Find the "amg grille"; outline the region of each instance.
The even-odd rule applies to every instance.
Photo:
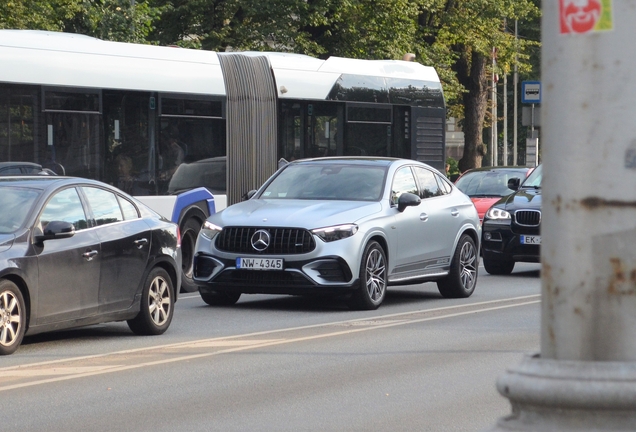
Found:
[[[266,228],[244,227],[227,227],[218,235],[215,243],[217,248],[222,251],[234,253],[282,255],[289,254],[301,254],[310,252],[315,249],[315,242],[313,236],[308,230],[296,228]],[[258,230],[263,230],[269,233],[269,245],[261,250],[255,249],[252,245],[252,238]]]
[[[515,218],[518,225],[535,227],[540,225],[541,219],[541,212],[538,210],[519,210],[515,212]]]

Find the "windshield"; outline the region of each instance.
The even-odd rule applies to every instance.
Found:
[[[340,200],[365,201],[378,201],[382,195],[385,176],[385,168],[376,166],[337,164],[291,164],[279,173],[260,195],[261,198],[274,199]]]
[[[456,183],[456,187],[469,196],[492,196],[499,197],[511,194],[514,191],[508,188],[508,180],[515,177],[522,180],[526,177],[527,169],[511,170],[507,169],[503,170],[494,170],[484,171],[470,171],[461,176]]]
[[[521,186],[524,187],[530,187],[539,188],[541,187],[542,175],[542,165],[538,165],[522,184]]]
[[[28,214],[39,195],[40,191],[34,189],[6,186],[0,187],[0,234],[6,234],[14,232],[23,225]]]

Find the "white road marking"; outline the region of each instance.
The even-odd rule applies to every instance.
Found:
[[[4,368],[0,368],[0,392],[9,390],[122,371],[190,360],[224,354],[272,346],[339,336],[373,330],[486,312],[535,304],[540,302],[540,294],[513,298],[397,313],[378,316],[371,319],[365,318],[304,326],[257,332],[247,334],[177,343],[89,356],[85,356]],[[335,325],[346,329],[305,336],[271,339],[251,339],[259,336],[321,328],[332,329]],[[190,349],[223,348],[223,349],[166,358],[166,353]],[[89,360],[93,362],[99,361],[103,363],[117,360],[116,364],[92,366],[54,366],[61,363],[84,362]],[[40,376],[50,377],[27,382],[7,383],[17,378],[28,378]],[[386,318],[402,317],[419,314],[434,315],[411,319],[387,320]],[[157,358],[139,362],[143,356]],[[123,360],[133,363],[121,364]],[[460,312],[449,313],[453,309]],[[467,308],[472,310],[460,311]]]

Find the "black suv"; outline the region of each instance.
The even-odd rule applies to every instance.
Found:
[[[484,268],[488,273],[497,275],[510,274],[514,268],[515,262],[540,262],[540,255],[541,191],[542,167],[540,164],[520,185],[520,179],[515,178],[508,180],[508,187],[516,192],[497,201],[485,214],[482,229],[482,253]]]

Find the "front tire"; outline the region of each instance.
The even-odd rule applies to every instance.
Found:
[[[447,277],[437,282],[439,293],[446,298],[465,298],[470,296],[474,291],[477,282],[479,257],[477,251],[474,240],[468,235],[464,234],[460,239],[451,262],[450,271]]]
[[[511,274],[515,266],[515,262],[511,260],[493,260],[488,258],[487,255],[483,255],[483,261],[484,267],[487,272],[492,275],[507,275]]]
[[[197,290],[197,286],[193,278],[193,260],[196,242],[202,224],[197,218],[189,217],[180,228],[181,234],[182,266],[182,273],[181,292],[193,292]]]
[[[201,297],[205,303],[211,306],[227,306],[234,305],[239,299],[242,293],[238,292],[216,291],[212,292],[200,292]]]
[[[23,295],[15,283],[5,279],[0,281],[0,355],[8,355],[14,353],[20,345],[24,337],[26,322],[26,309]]]
[[[166,270],[156,266],[147,276],[142,294],[140,313],[133,319],[127,321],[129,327],[135,334],[144,335],[159,335],[164,333],[168,328],[174,315],[174,290],[172,281]]]
[[[387,264],[386,255],[381,245],[375,241],[370,241],[365,248],[361,262],[360,271],[360,282],[361,286],[353,293],[348,305],[353,309],[364,310],[373,310],[378,308],[385,298],[387,285]]]

